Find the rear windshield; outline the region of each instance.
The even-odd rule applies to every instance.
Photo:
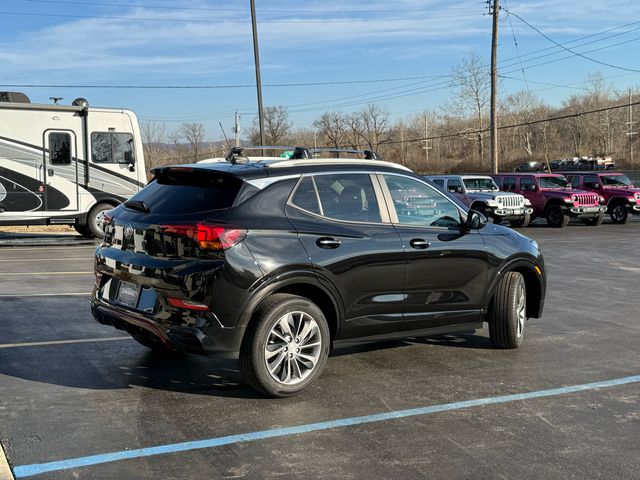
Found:
[[[223,209],[231,207],[243,183],[240,179],[232,176],[208,173],[198,170],[192,171],[175,171],[159,174],[144,188],[129,200],[132,201],[143,201],[151,214],[180,214]]]

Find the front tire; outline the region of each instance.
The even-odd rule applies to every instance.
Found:
[[[329,351],[330,337],[329,329],[323,312],[313,303],[305,298],[287,294],[273,294],[263,303],[253,317],[242,344],[240,354],[240,371],[244,380],[256,390],[266,395],[274,397],[286,397],[298,394],[319,377],[326,363]]]
[[[561,228],[566,227],[569,223],[571,217],[564,212],[562,208],[558,205],[553,205],[548,208],[546,215],[546,219],[549,226],[556,228]]]
[[[604,213],[600,212],[597,216],[583,220],[584,223],[589,226],[598,226],[602,224],[604,220]]]
[[[616,203],[611,207],[610,216],[611,219],[614,224],[626,224],[630,222],[631,218],[627,209],[626,205],[622,203]]]
[[[524,338],[524,329],[526,321],[526,287],[523,276],[517,272],[507,272],[499,282],[494,296],[492,308],[488,319],[490,339],[494,348],[507,349],[513,349],[521,346]]]
[[[510,225],[515,228],[523,228],[528,226],[531,220],[530,215],[526,213],[523,217],[517,220],[510,220]]]

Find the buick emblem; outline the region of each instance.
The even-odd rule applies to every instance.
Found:
[[[131,224],[127,224],[124,228],[123,232],[126,239],[130,239],[132,238],[134,233],[134,229]]]

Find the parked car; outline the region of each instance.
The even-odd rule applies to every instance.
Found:
[[[135,196],[105,217],[105,238],[95,251],[96,280],[91,299],[92,313],[98,322],[128,331],[138,342],[154,350],[188,352],[223,358],[239,358],[240,371],[246,382],[264,394],[281,397],[296,394],[316,380],[324,368],[330,348],[357,342],[474,330],[488,322],[491,342],[497,348],[515,348],[522,345],[526,318],[542,315],[546,286],[545,264],[536,242],[505,227],[487,224],[482,214],[475,212],[402,166],[377,160],[315,159],[272,160],[249,163],[217,163],[155,168],[153,180]],[[416,199],[438,208],[413,208]]]
[[[532,216],[546,218],[547,223],[553,227],[565,227],[573,217],[579,219],[588,225],[597,226],[603,222],[606,208],[603,204],[605,199],[601,196],[595,193],[572,189],[563,175],[555,174],[548,174],[499,174],[493,176],[501,190],[506,191],[520,193],[530,200],[533,210]]]
[[[542,162],[533,161],[531,162],[525,162],[518,165],[514,170],[516,172],[546,172],[548,169],[546,164]]]
[[[441,175],[439,176],[429,176],[425,177],[459,199],[468,207],[484,214],[491,223],[500,223],[507,220],[514,227],[526,227],[530,221],[530,216],[533,212],[530,201],[520,194],[511,192],[500,192],[495,182],[490,176],[470,175]]]
[[[607,208],[606,213],[608,213],[613,223],[620,224],[624,224],[629,222],[634,214],[640,216],[640,188],[635,187],[626,174],[619,172],[593,172],[587,173],[577,172],[567,173],[567,178],[573,188],[585,190],[593,192],[604,197]]]

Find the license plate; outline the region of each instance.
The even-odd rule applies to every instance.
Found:
[[[140,288],[138,285],[132,283],[126,282],[120,282],[116,299],[117,302],[130,307],[135,308],[137,305],[139,296]]]

